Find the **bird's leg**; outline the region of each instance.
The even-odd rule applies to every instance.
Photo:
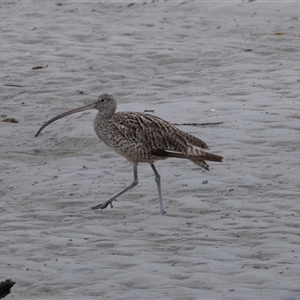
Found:
[[[121,195],[132,188],[138,184],[138,175],[137,168],[138,164],[136,163],[133,164],[133,169],[134,177],[133,182],[127,187],[109,199],[102,203],[98,205],[92,207],[90,208],[94,210],[96,209],[100,209],[98,208],[104,209],[110,204],[112,208],[112,202]]]
[[[155,167],[154,164],[150,164],[150,165],[154,172],[155,176],[155,180],[157,185],[158,190],[159,202],[160,208],[160,212],[163,216],[166,213],[164,209],[163,204],[161,189],[161,185],[160,176]]]

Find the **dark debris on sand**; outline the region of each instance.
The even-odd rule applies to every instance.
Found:
[[[0,299],[3,298],[9,294],[11,289],[15,283],[16,282],[14,282],[10,279],[6,279],[6,280],[1,282],[0,285]]]

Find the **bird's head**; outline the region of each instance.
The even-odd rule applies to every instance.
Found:
[[[114,114],[116,110],[117,106],[117,104],[113,96],[112,95],[104,94],[103,94],[98,97],[98,98],[94,103],[94,108],[98,110],[100,115],[103,117],[108,117]]]
[[[101,94],[96,101],[90,104],[71,110],[61,114],[51,119],[44,124],[38,131],[35,135],[36,138],[39,135],[43,129],[53,122],[59,119],[69,115],[87,110],[92,109],[97,109],[99,112],[100,117],[105,118],[112,116],[115,113],[117,105],[115,100],[113,96],[111,95],[105,94]]]

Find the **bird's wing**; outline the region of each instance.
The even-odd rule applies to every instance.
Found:
[[[117,113],[110,121],[114,122],[114,126],[118,129],[120,135],[128,142],[137,143],[146,149],[150,150],[155,150],[160,149],[165,150],[176,151],[184,154],[188,154],[189,148],[194,147],[201,149],[208,149],[208,146],[202,141],[196,137],[193,136],[180,130],[168,122],[158,117],[152,115],[141,113],[133,113],[127,112],[125,113]]]

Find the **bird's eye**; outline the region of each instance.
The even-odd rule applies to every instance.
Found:
[[[101,100],[100,98],[100,102],[104,103],[106,100],[102,98]]]

